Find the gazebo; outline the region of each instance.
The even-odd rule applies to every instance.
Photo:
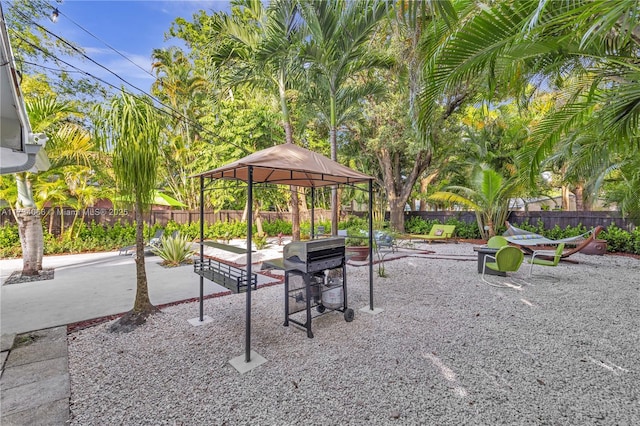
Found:
[[[312,209],[311,214],[311,229],[314,229],[313,200],[314,188],[336,185],[351,185],[359,183],[368,183],[369,201],[369,277],[370,299],[369,308],[364,310],[373,313],[377,312],[373,306],[373,253],[372,190],[373,178],[333,161],[322,155],[290,143],[284,143],[256,152],[224,166],[192,176],[200,178],[200,261],[204,260],[204,203],[205,179],[215,180],[222,179],[243,181],[247,183],[248,199],[247,241],[246,260],[247,273],[250,278],[252,271],[252,226],[253,184],[258,183],[265,183],[285,185],[292,185],[311,188]],[[246,294],[246,323],[244,365],[237,365],[243,361],[241,356],[230,360],[231,364],[240,371],[247,371],[264,362],[264,358],[251,351],[251,286],[248,284]],[[200,322],[204,321],[203,306],[204,278],[200,275]]]

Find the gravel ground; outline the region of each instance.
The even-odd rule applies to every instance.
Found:
[[[375,306],[384,310],[375,316],[358,310],[369,304],[368,267],[347,267],[349,306],[356,310],[355,321],[347,323],[340,312],[330,312],[313,320],[313,340],[297,326],[283,327],[283,285],[264,287],[252,295],[252,348],[268,361],[246,374],[239,374],[227,361],[244,353],[245,294],[205,300],[204,309],[214,322],[195,328],[186,321],[198,315],[198,303],[173,306],[150,318],[146,325],[128,334],[110,334],[105,324],[69,334],[69,358],[71,382],[71,424],[183,425],[388,425],[631,425],[640,424],[640,260],[626,257],[573,255],[581,264],[562,264],[555,268],[537,267],[529,279],[527,264],[512,278],[524,284],[521,290],[493,288],[480,281],[471,244],[428,245],[436,254],[385,262],[387,278],[374,278]],[[505,278],[490,277],[495,283]]]

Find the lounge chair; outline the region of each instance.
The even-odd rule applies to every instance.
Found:
[[[162,237],[164,233],[164,230],[160,229],[156,230],[155,234],[145,246],[145,251],[150,250],[154,247],[161,247],[162,243]],[[119,255],[130,255],[134,256],[136,252],[136,245],[129,245],[119,249]]]
[[[454,237],[455,233],[455,225],[448,225],[434,224],[430,230],[429,234],[425,235],[419,235],[413,234],[409,235],[410,239],[417,239],[426,240],[430,243],[433,241],[447,241],[452,240],[457,243]]]
[[[150,240],[147,246],[150,247],[160,247],[162,244],[162,237],[164,234],[164,230],[162,229],[158,229]]]
[[[512,225],[506,221],[507,229],[503,236],[512,244],[517,245],[527,254],[533,255],[535,250],[533,246],[554,246],[562,243],[575,245],[576,246],[563,252],[559,260],[566,260],[564,261],[577,262],[568,258],[568,257],[584,249],[596,240],[598,235],[604,228],[601,226],[597,226],[593,229],[585,233],[578,236],[556,240],[552,240],[538,234],[523,230]],[[554,255],[539,255],[539,259],[554,260]]]

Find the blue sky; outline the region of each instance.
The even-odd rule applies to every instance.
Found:
[[[148,92],[154,78],[145,71],[151,72],[151,53],[154,48],[163,48],[180,43],[176,40],[165,42],[164,35],[169,29],[173,20],[179,16],[191,21],[193,14],[200,10],[211,11],[228,10],[228,1],[172,0],[163,1],[155,0],[113,0],[107,1],[77,0],[51,1],[52,9],[57,8],[60,13],[57,23],[48,22],[44,25],[52,32],[61,37],[82,47],[90,58],[103,65],[134,85]],[[72,60],[74,65],[119,87],[123,83],[105,70],[88,61]],[[106,45],[111,46],[128,59],[124,58]],[[82,28],[95,35],[97,39],[86,32]],[[128,86],[129,91],[136,91]]]

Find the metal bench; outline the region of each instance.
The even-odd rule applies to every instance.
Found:
[[[247,290],[248,276],[247,271],[242,269],[215,259],[196,259],[194,263],[194,272],[199,275],[212,281],[228,289],[234,293],[239,293]],[[257,274],[252,272],[250,282],[254,290],[257,289]]]

